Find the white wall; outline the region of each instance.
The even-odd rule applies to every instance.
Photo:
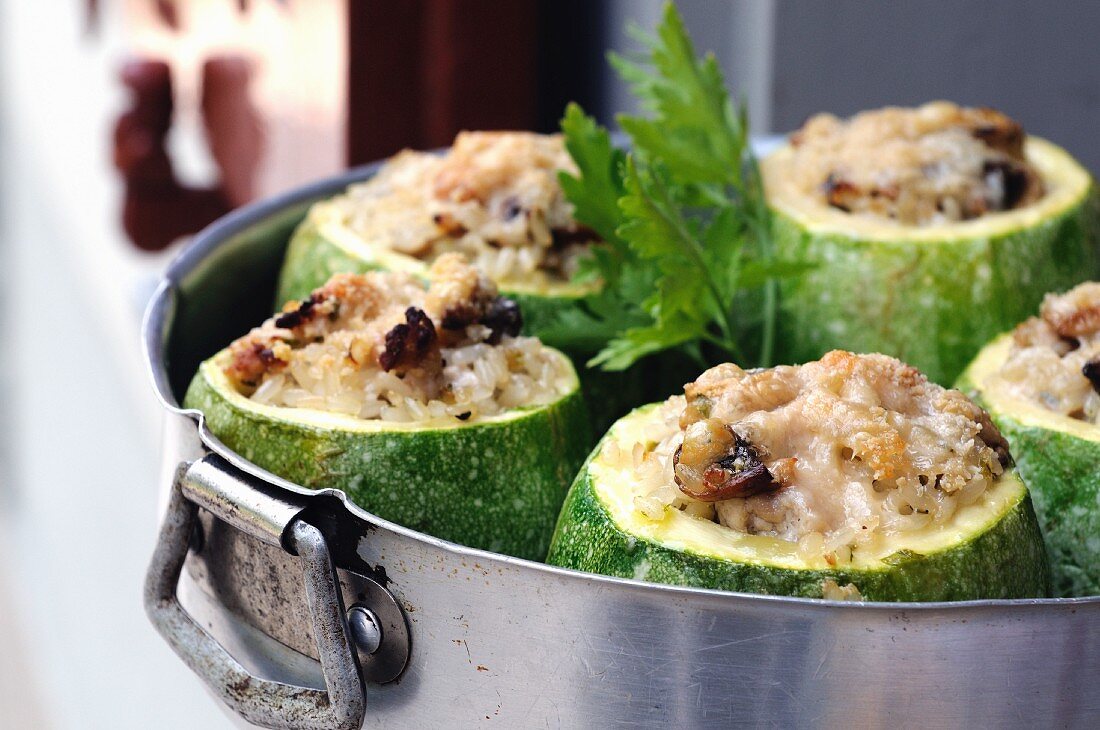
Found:
[[[116,3],[100,2],[106,14],[98,40],[82,33],[82,3],[0,0],[0,372],[2,376],[0,445],[0,726],[72,728],[213,728],[230,726],[220,709],[146,621],[141,605],[141,587],[158,520],[157,454],[160,417],[141,367],[137,325],[147,290],[166,259],[131,253],[117,229],[119,187],[109,162],[112,119],[123,104],[113,77],[124,46]]]

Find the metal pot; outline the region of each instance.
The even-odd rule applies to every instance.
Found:
[[[171,496],[146,583],[146,608],[158,631],[231,709],[250,722],[267,727],[463,727],[490,720],[523,727],[768,725],[772,726],[1100,726],[1100,597],[926,604],[852,604],[664,586],[574,572],[451,544],[379,519],[348,502],[341,491],[311,491],[261,470],[224,446],[205,427],[200,413],[180,409],[179,400],[198,363],[270,313],[274,282],[288,236],[311,203],[370,175],[374,168],[365,168],[236,212],[206,229],[170,267],[147,312],[144,334],[149,369],[166,413],[164,477]]]

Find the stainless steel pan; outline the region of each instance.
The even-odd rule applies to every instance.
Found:
[[[164,480],[171,494],[146,586],[146,607],[156,628],[227,706],[250,722],[269,727],[464,727],[480,723],[519,727],[664,726],[967,727],[1100,727],[1100,598],[922,604],[850,604],[663,586],[578,573],[447,543],[377,518],[348,502],[340,491],[310,491],[261,470],[222,445],[203,425],[200,413],[180,409],[179,400],[198,363],[270,313],[274,280],[288,236],[311,202],[372,174],[367,167],[236,212],[205,230],[170,267],[148,310],[144,328],[146,355],[157,395],[165,407]]]

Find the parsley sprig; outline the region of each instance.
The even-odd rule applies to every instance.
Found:
[[[771,365],[778,305],[777,278],[799,274],[807,265],[777,259],[758,165],[749,146],[746,105],[732,103],[714,55],[698,58],[675,5],[668,3],[654,37],[639,34],[649,53],[636,61],[613,53],[609,60],[639,100],[645,115],[619,115],[616,120],[631,142],[629,153],[615,148],[608,132],[574,103],[568,107],[561,125],[565,142],[580,174],[561,173],[561,182],[578,220],[594,229],[606,242],[584,262],[576,277],[581,281],[603,280],[604,288],[585,303],[585,309],[567,312],[559,324],[563,332],[580,333],[596,353],[588,365],[621,371],[647,355],[671,348],[681,349],[704,366],[729,358],[743,365]]]

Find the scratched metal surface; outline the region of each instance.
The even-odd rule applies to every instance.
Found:
[[[209,228],[173,265],[149,310],[145,332],[147,356],[157,394],[166,407],[165,474],[210,449],[275,486],[316,499],[318,519],[326,519],[339,565],[384,581],[406,610],[413,650],[406,672],[395,683],[368,686],[366,726],[457,727],[495,720],[514,727],[758,725],[762,726],[883,727],[919,722],[927,726],[1100,727],[1100,598],[917,605],[856,605],[659,586],[576,573],[452,545],[380,520],[345,502],[341,492],[312,492],[263,472],[220,444],[202,425],[197,413],[180,411],[176,400],[197,362],[251,323],[251,309],[269,309],[270,303],[249,300],[268,289],[288,231],[307,203],[370,173],[368,168],[242,211]],[[292,558],[244,534],[207,542],[208,549],[193,556],[185,591],[205,598],[186,604],[241,660],[266,677],[317,683],[310,661],[287,646],[308,652],[310,643],[300,639],[304,619]]]
[[[1094,601],[994,602],[926,606],[854,605],[727,594],[600,579],[449,546],[387,529],[366,530],[354,556],[344,557],[344,567],[385,573],[389,589],[404,608],[412,637],[412,654],[406,672],[394,683],[367,686],[367,727],[463,727],[494,719],[509,727],[700,726],[740,723],[781,727],[886,727],[911,724],[916,718],[929,727],[1095,727],[1100,718],[1100,604]],[[197,588],[231,607],[250,624],[308,653],[312,643],[300,588],[300,568],[288,554],[238,532],[208,542],[192,578]],[[253,670],[287,679],[282,644],[257,648],[253,638]],[[265,576],[262,587],[240,579],[242,563],[250,574]],[[307,685],[315,675],[294,677]],[[345,596],[355,581],[345,579]]]

